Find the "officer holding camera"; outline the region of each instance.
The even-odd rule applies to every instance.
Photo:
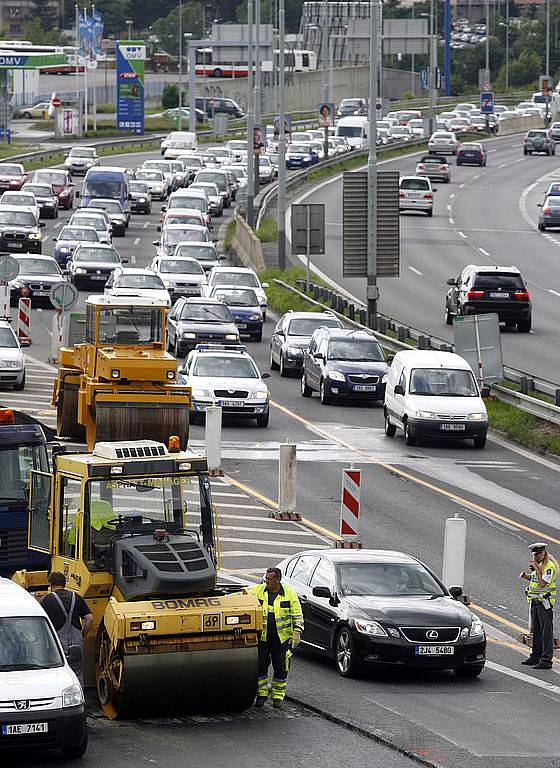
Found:
[[[526,588],[526,595],[530,605],[532,636],[532,651],[530,657],[520,663],[539,669],[551,669],[554,649],[553,618],[553,608],[556,598],[556,587],[557,563],[548,555],[546,543],[537,542],[529,546],[534,558],[529,562],[530,572],[522,571],[519,577],[530,582]]]

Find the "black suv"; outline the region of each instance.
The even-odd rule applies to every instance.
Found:
[[[340,329],[319,328],[313,335],[309,347],[304,354],[301,384],[301,395],[309,398],[314,391],[319,391],[321,404],[330,404],[335,397],[340,398],[375,401],[383,401],[385,392],[385,383],[384,378],[390,368],[380,345],[372,332]]]
[[[210,117],[217,113],[221,113],[226,114],[231,117],[242,118],[246,115],[241,108],[233,99],[212,97],[197,97],[195,101],[196,109],[200,110]],[[214,76],[218,77],[221,75],[217,74]],[[215,70],[219,72],[219,69]]]
[[[301,375],[304,352],[309,346],[313,334],[319,327],[338,328],[343,328],[342,322],[331,312],[318,313],[314,312],[295,312],[291,310],[284,314],[277,324],[272,335],[270,345],[270,370],[280,370],[280,376],[288,376],[293,371]]]
[[[44,222],[39,223],[33,210],[27,209],[23,207],[15,208],[0,207],[0,252],[25,253],[42,253],[42,237],[41,228],[45,226]]]
[[[239,344],[239,333],[234,319],[228,307],[222,302],[214,299],[193,297],[188,298],[182,297],[175,304],[168,314],[167,323],[167,345],[170,352],[174,353],[176,357],[183,357],[200,343]]]
[[[504,322],[507,327],[517,326],[517,331],[526,333],[530,331],[532,320],[532,307],[528,290],[517,267],[483,266],[467,265],[457,278],[450,278],[446,283],[451,286],[447,293],[445,315],[447,324],[451,325],[454,317],[486,313],[497,313],[500,322]]]

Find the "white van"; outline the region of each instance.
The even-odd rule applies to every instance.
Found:
[[[166,150],[173,144],[175,149],[179,152],[194,151],[197,147],[197,138],[196,133],[189,131],[171,131],[161,142],[161,154],[165,155]],[[174,157],[177,157],[176,152]],[[175,159],[173,158],[165,158],[168,159]]]
[[[388,437],[394,437],[397,428],[403,429],[406,445],[414,445],[419,438],[473,439],[475,448],[481,449],[485,446],[488,427],[488,418],[486,408],[472,370],[467,362],[457,354],[446,352],[411,350],[399,352],[395,355],[387,375],[384,406],[385,432]]]
[[[352,149],[358,149],[366,146],[368,141],[369,125],[369,121],[367,116],[361,116],[351,116],[343,117],[337,122],[335,130],[335,136],[344,137]]]
[[[46,613],[34,597],[11,580],[0,578],[0,748],[25,749],[30,745],[49,749],[58,748],[66,758],[79,758],[86,752],[88,739],[84,697],[80,683],[70,667],[56,633]],[[76,654],[82,650],[75,646]]]

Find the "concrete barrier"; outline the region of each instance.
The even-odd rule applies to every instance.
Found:
[[[254,269],[259,274],[265,270],[265,263],[262,249],[262,245],[260,241],[242,217],[234,212],[234,220],[236,224],[236,228],[231,247],[235,260],[241,263],[241,265]]]
[[[542,128],[544,127],[542,118],[537,117],[518,117],[505,120],[498,123],[498,135],[501,136],[518,133],[534,128]]]

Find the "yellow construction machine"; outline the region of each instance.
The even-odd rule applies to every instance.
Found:
[[[190,388],[177,385],[177,360],[165,350],[166,307],[161,301],[139,297],[90,296],[86,302],[85,341],[70,348],[62,348],[59,353],[60,366],[53,390],[52,403],[57,409],[57,429],[59,436],[86,440],[89,451],[98,442],[141,438],[165,441],[169,435],[180,435],[181,448],[186,448],[189,428]]]
[[[29,547],[51,555],[51,570],[65,573],[68,588],[84,597],[94,617],[94,628],[84,643],[84,678],[86,686],[96,686],[103,712],[110,718],[151,714],[242,710],[250,706],[256,693],[258,637],[262,628],[262,611],[255,596],[238,587],[217,585],[219,558],[217,529],[205,457],[180,451],[178,438],[171,437],[168,445],[149,440],[97,443],[92,453],[68,453],[59,445],[53,452],[53,472],[31,471]],[[39,596],[47,587],[47,571],[18,571],[13,579]]]

